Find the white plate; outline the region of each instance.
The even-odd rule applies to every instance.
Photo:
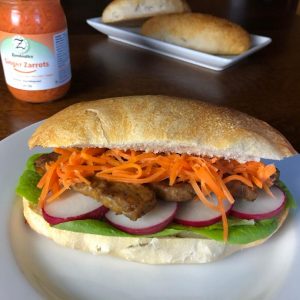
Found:
[[[236,63],[242,59],[257,51],[271,43],[271,38],[257,35],[251,35],[251,48],[242,54],[233,56],[221,56],[213,55],[175,45],[144,36],[140,34],[140,28],[127,27],[107,25],[101,22],[101,18],[92,18],[87,20],[87,23],[92,27],[105,34],[110,38],[124,43],[132,45],[183,61],[196,65],[218,71],[223,70]]]
[[[14,193],[15,186],[26,160],[32,153],[28,150],[26,142],[36,125],[23,130],[0,142],[0,188],[1,192],[0,227],[0,298],[12,300],[19,299],[29,300],[42,299],[108,299],[142,299],[146,300],[155,299],[229,299],[233,300],[260,299],[279,299],[292,300],[297,299],[299,291],[300,267],[300,247],[299,243],[300,229],[299,207],[292,215],[279,233],[266,243],[259,247],[243,251],[216,263],[201,265],[175,265],[155,266],[132,263],[111,257],[101,256],[96,256],[61,247],[34,232],[24,223],[20,200]],[[297,200],[300,196],[300,155],[278,163],[283,179],[288,185]]]

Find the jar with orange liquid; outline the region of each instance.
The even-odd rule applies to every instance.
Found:
[[[29,102],[45,102],[55,100],[64,96],[70,87],[71,73],[67,26],[65,14],[59,0],[0,0],[0,40],[1,56],[7,87],[15,98]]]

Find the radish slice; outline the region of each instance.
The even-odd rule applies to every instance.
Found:
[[[233,216],[244,219],[250,219],[259,220],[264,219],[271,218],[279,214],[283,210],[285,206],[286,198],[284,192],[280,188],[276,187],[272,187],[271,191],[274,197],[268,195],[265,191],[261,190],[259,193],[258,197],[255,201],[251,201],[241,200],[236,201],[230,213]]]
[[[180,224],[188,226],[201,227],[208,226],[220,221],[222,217],[220,212],[211,209],[206,206],[199,200],[191,200],[191,201],[180,203],[179,207],[176,214],[174,221]],[[227,214],[232,206],[228,201],[224,202],[224,208]],[[212,203],[216,205],[218,203],[215,195],[212,195]]]
[[[173,219],[175,215],[177,208],[177,203],[174,202],[158,201],[156,207],[145,215],[135,221],[129,219],[123,215],[118,215],[112,211],[108,211],[105,216],[108,221],[114,226],[119,229],[125,232],[132,234],[138,234],[143,235],[156,233],[166,227]]]
[[[108,209],[99,202],[92,198],[76,192],[70,191],[66,191],[59,199],[53,202],[46,204],[43,210],[43,217],[49,224],[53,225],[69,221],[85,219],[99,219],[104,216]]]

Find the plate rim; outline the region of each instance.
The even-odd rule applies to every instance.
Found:
[[[11,194],[15,195],[14,188],[12,191],[8,191],[9,195],[2,181],[0,181],[0,188],[2,195],[5,190],[5,196],[1,198],[2,201],[0,213],[0,236],[1,240],[0,247],[0,260],[1,264],[0,277],[0,287],[1,295],[6,297],[6,299],[21,299],[23,298],[35,300],[41,299],[41,295],[32,287],[27,279],[22,272],[16,261],[11,242],[11,229],[10,218],[14,203],[7,201],[12,198],[16,199],[16,195],[14,198]],[[17,140],[25,134],[29,135],[29,132],[33,131],[39,124],[41,122],[36,122],[13,133],[0,141],[0,155],[4,153],[6,147],[10,147],[11,141]],[[19,288],[12,288],[12,277],[13,279],[13,284]],[[0,163],[4,159],[0,156]],[[16,185],[17,177],[14,181]],[[6,195],[10,199],[5,199]],[[2,175],[0,170],[0,176]],[[5,264],[8,267],[4,267]]]

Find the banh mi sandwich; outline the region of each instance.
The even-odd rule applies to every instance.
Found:
[[[148,18],[157,15],[174,13],[178,13],[189,12],[190,8],[186,0],[114,0],[107,5],[104,10],[102,14],[102,21],[105,23],[123,23],[135,25]]]
[[[279,160],[297,153],[285,138],[268,124],[240,112],[198,101],[165,96],[132,96],[99,100],[72,105],[46,120],[34,133],[29,141],[29,148],[38,146],[54,149],[47,154],[34,154],[29,160],[17,188],[17,193],[23,197],[24,215],[32,229],[64,246],[91,252],[95,254],[108,254],[139,262],[156,264],[171,263],[201,263],[214,261],[241,249],[261,244],[277,231],[286,218],[293,201],[289,192],[279,178],[279,172],[273,164],[263,164],[262,158]]]
[[[251,39],[249,33],[239,25],[228,20],[207,14],[195,13],[184,13],[182,14],[172,14],[156,16],[148,20],[142,25],[141,32],[144,35],[166,42],[195,50],[217,55],[238,55],[248,50],[251,45]]]

